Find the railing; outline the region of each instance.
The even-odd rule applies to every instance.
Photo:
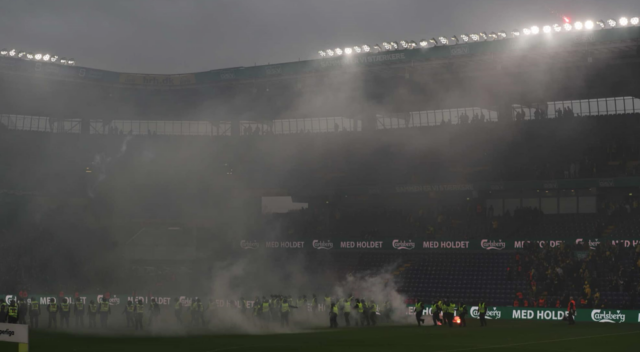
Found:
[[[107,122],[100,120],[92,120],[89,124],[89,133],[94,134],[172,135],[210,136],[232,136],[232,122],[226,121],[165,121],[115,120]],[[570,108],[574,116],[586,116],[640,113],[640,99],[632,97],[617,97],[611,98],[549,102],[527,106],[519,105],[512,105],[513,118],[518,114],[524,114],[525,121],[540,118],[558,118],[557,111]],[[238,123],[239,132],[234,133],[240,135],[291,134],[304,132],[313,133],[325,133],[347,131],[363,131],[362,120],[342,117],[319,118],[276,120],[267,122],[243,121]],[[468,108],[423,111],[378,115],[376,129],[387,129],[435,126],[443,124],[460,124],[466,117],[470,120],[498,121],[498,113],[494,110],[472,107]],[[81,119],[60,119],[38,116],[10,115],[0,115],[0,126],[10,130],[33,131],[56,133],[82,133]]]

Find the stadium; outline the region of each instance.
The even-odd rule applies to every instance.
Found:
[[[179,74],[124,73],[84,67],[82,61],[8,47],[0,51],[0,221],[3,254],[0,263],[0,351],[228,351],[313,351],[317,350],[382,351],[418,348],[429,351],[521,350],[548,351],[637,350],[640,314],[640,19],[632,16],[605,20],[594,18],[568,19],[510,31],[483,32],[319,50],[317,59]],[[26,341],[11,341],[16,326],[29,327]]]

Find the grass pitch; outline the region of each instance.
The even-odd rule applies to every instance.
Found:
[[[468,328],[450,327],[385,326],[365,328],[320,329],[302,333],[263,335],[207,335],[175,337],[158,337],[150,335],[135,336],[128,332],[123,337],[78,335],[42,330],[31,331],[30,352],[82,352],[86,351],[101,352],[170,352],[177,351],[214,352],[303,351],[308,352],[347,351],[351,352],[406,351],[458,352],[469,351],[566,351],[613,351],[617,352],[640,351],[640,324],[617,324],[585,323],[572,326],[559,322],[519,321],[489,321],[489,327],[481,328],[477,320],[470,320]],[[5,352],[17,351],[17,345],[0,342],[0,351]]]

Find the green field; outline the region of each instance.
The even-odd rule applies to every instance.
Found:
[[[120,337],[77,335],[44,331],[31,331],[30,352],[54,352],[101,351],[118,352],[211,351],[252,351],[348,351],[352,352],[399,351],[479,351],[483,350],[518,351],[640,351],[640,324],[618,324],[586,323],[570,326],[561,322],[515,321],[489,321],[490,327],[480,328],[477,320],[471,320],[468,328],[397,326],[362,328],[347,328],[334,330],[322,329],[299,333],[264,335],[219,335],[168,337],[157,337],[149,335],[136,336],[131,334]],[[0,352],[17,351],[17,345],[0,342]]]

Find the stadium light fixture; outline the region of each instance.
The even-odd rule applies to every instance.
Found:
[[[39,60],[38,61],[42,59],[43,55],[40,53],[36,53],[34,56],[35,60]]]
[[[26,52],[22,51],[21,50],[18,54],[18,58],[21,58],[26,57]]]
[[[448,39],[442,36],[441,35],[438,39],[439,43],[443,45],[448,45],[449,42]]]
[[[607,22],[607,23],[611,28],[616,27],[617,23],[616,21],[612,19],[608,19]]]
[[[492,32],[487,36],[492,40],[497,40],[498,38],[498,37],[497,33],[493,32]]]
[[[399,46],[401,49],[405,49],[408,48],[408,42],[404,40],[400,40],[402,41],[399,41]]]
[[[537,26],[532,26],[531,29],[531,34],[536,35],[540,32],[540,28]]]
[[[398,50],[399,46],[397,42],[394,41],[390,43],[392,50]]]
[[[50,54],[44,54],[42,58],[43,61],[47,61],[48,62],[50,60],[51,56]]]
[[[412,42],[411,40],[408,44],[408,48],[410,49],[413,49],[417,47],[417,43],[416,42],[412,40]]]
[[[422,47],[427,47],[429,43],[426,39],[422,39],[421,41],[420,39],[419,45]]]
[[[438,42],[435,38],[431,38],[429,41],[429,43],[430,43],[435,46],[439,45],[438,44]]]
[[[558,24],[554,24],[553,26],[553,30],[556,32],[560,32],[562,31],[562,27]]]
[[[321,50],[317,53],[322,57],[326,57],[327,53],[325,51]]]
[[[0,55],[3,56],[7,56],[9,52],[7,49],[3,49],[1,50],[0,51]]]
[[[335,55],[334,51],[330,49],[329,49],[326,51],[327,55],[331,57]],[[62,59],[61,60],[62,62]]]
[[[551,26],[547,25],[546,25],[544,26],[543,27],[543,32],[549,34],[547,33],[551,33],[552,29]]]
[[[460,42],[459,38],[455,35],[451,37],[451,41],[453,45],[454,43],[454,45],[459,43]]]
[[[355,53],[361,53],[362,51],[361,47],[357,46],[354,46],[353,51],[354,49]]]
[[[498,32],[498,37],[499,39],[503,39],[507,38],[507,32],[503,30],[502,30]]]
[[[524,28],[523,30],[523,34],[528,36],[529,35],[531,34],[531,30],[528,28]]]
[[[462,34],[460,37],[461,41],[465,43],[469,42],[470,38],[469,39],[469,35],[466,34]]]
[[[35,56],[31,53],[26,53],[26,59],[28,60],[32,60],[34,57]]]
[[[602,20],[600,20],[596,22],[596,24],[599,28],[603,29],[601,28],[605,28],[605,22]]]
[[[60,60],[60,64],[65,65],[67,64],[67,59],[65,58],[61,58]]]
[[[520,32],[520,31],[516,29],[512,31],[511,30],[512,37],[517,38],[515,37],[519,37],[521,33]]]
[[[341,56],[343,54],[343,50],[340,48],[336,48],[334,51],[337,56]]]
[[[346,55],[350,55],[353,51],[353,49],[349,47],[348,47],[344,49],[344,54]]]
[[[475,42],[478,42],[480,40],[480,36],[477,34],[473,33],[469,35],[470,39]]]
[[[618,21],[618,23],[622,26],[627,26],[629,22],[629,20],[625,17],[621,17]]]
[[[385,50],[391,50],[391,46],[388,42],[384,42],[383,41],[382,46],[384,49]]]
[[[573,27],[570,23],[565,23],[563,26],[564,30],[567,31],[571,31]]]
[[[482,40],[486,41],[488,37],[488,36],[486,32],[480,32],[479,35]]]
[[[374,52],[378,52],[382,51],[382,49],[380,45],[379,44],[375,44],[373,48],[376,51]]]
[[[8,54],[10,57],[14,57],[18,54],[17,53],[16,49],[11,49]]]
[[[640,22],[640,18],[638,17],[634,17],[630,19],[630,23],[633,25],[638,25]]]
[[[366,53],[370,52],[371,48],[367,45],[363,45],[362,48],[362,50]]]
[[[68,65],[73,66],[75,66],[76,63],[74,59],[68,59],[67,61]]]
[[[574,28],[579,31],[583,29],[583,23],[579,21],[574,23]]]
[[[592,30],[594,27],[594,22],[590,20],[587,20],[584,24],[585,29],[590,30]]]

